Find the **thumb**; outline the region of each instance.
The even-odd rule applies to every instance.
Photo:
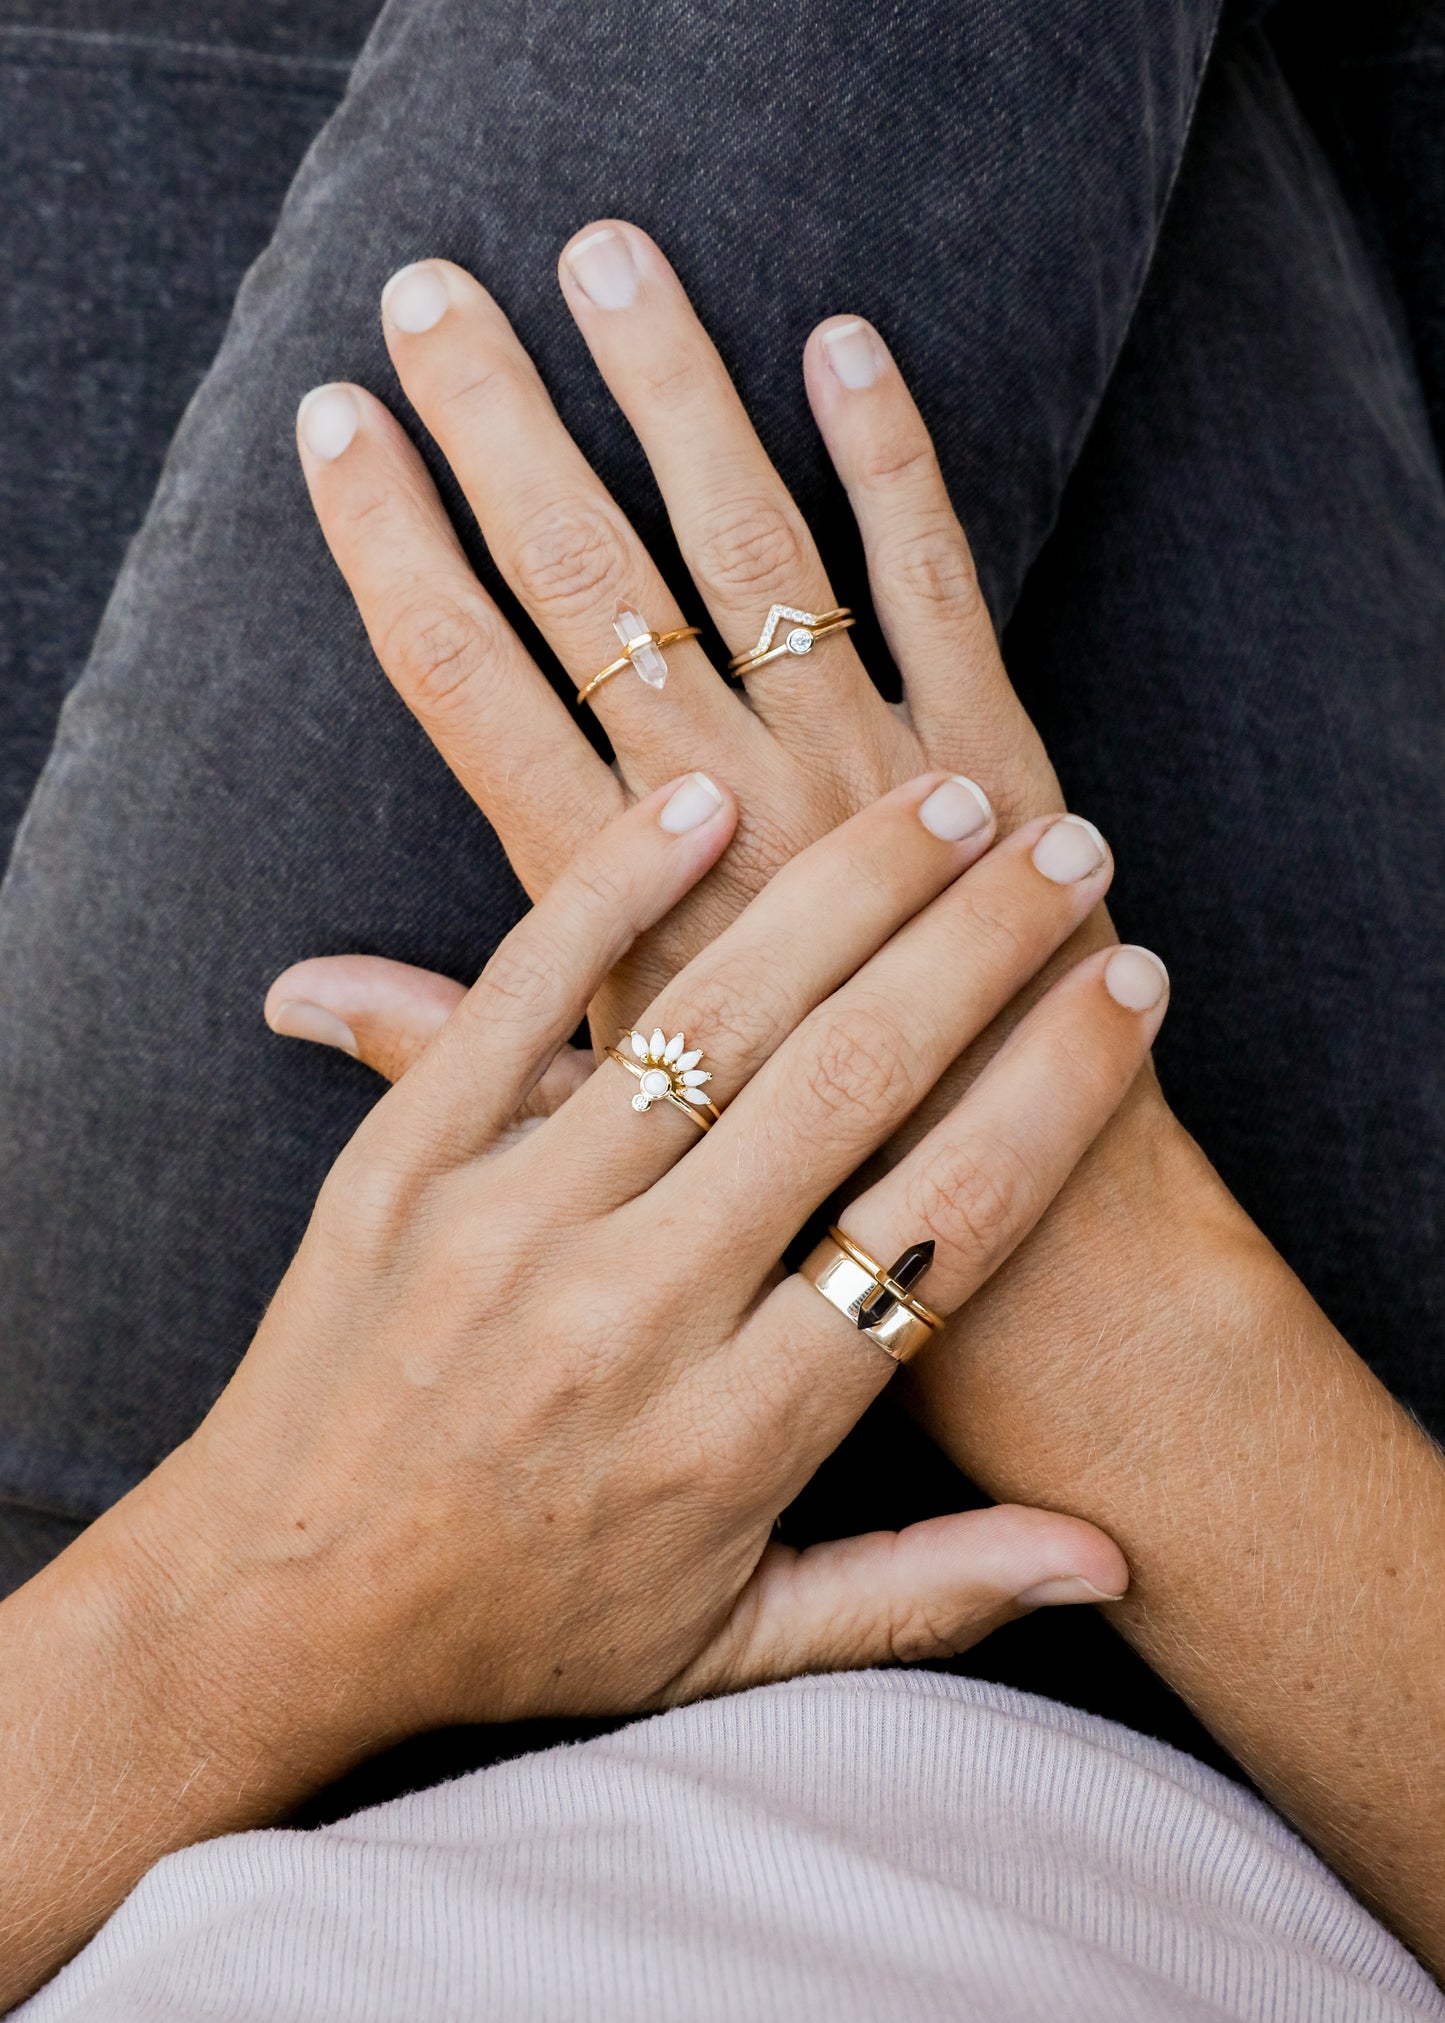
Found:
[[[263,1010],[268,1025],[279,1034],[335,1047],[357,1057],[394,1083],[412,1066],[467,992],[460,982],[416,967],[379,957],[349,955],[308,959],[284,971],[269,988]]]
[[[930,1519],[896,1533],[879,1532],[795,1551],[775,1542],[768,1546],[728,1620],[713,1642],[667,1691],[668,1704],[799,1674],[956,1655],[1002,1625],[1040,1606],[1119,1599],[1128,1588],[1128,1565],[1118,1547],[1099,1529],[1077,1518],[1018,1506],[1005,1505]]]

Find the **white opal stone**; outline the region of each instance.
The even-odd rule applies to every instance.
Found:
[[[679,1078],[684,1087],[699,1087],[711,1080],[710,1072],[694,1069],[682,1073]]]
[[[656,645],[649,642],[631,648],[630,656],[633,669],[646,684],[659,690],[664,686],[668,671],[665,657]],[[624,648],[650,630],[639,614],[632,611],[620,611],[614,622],[614,628]]]
[[[684,1036],[679,1033],[669,1040],[663,1055],[664,1062],[676,1062],[684,1047]]]
[[[655,1028],[651,1035],[649,1043],[649,1054],[655,1060],[660,1060],[665,1051],[665,1036],[660,1028]]]
[[[701,1059],[703,1050],[699,1048],[686,1051],[678,1055],[675,1062],[676,1067],[680,1070],[688,1070],[697,1066]]]
[[[812,633],[804,628],[798,627],[788,633],[786,643],[789,652],[795,655],[806,654],[812,650],[814,639]]]
[[[641,1078],[641,1091],[650,1099],[664,1098],[669,1092],[671,1086],[669,1077],[665,1070],[656,1068],[645,1071]]]
[[[690,1087],[683,1090],[682,1093],[687,1101],[700,1106],[708,1104],[709,1099],[701,1089]]]
[[[647,1056],[647,1043],[644,1037],[634,1031],[630,1036],[630,1045],[635,1056],[640,1060],[645,1060]]]

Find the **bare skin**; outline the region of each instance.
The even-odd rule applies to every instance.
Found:
[[[72,1953],[158,1856],[202,1837],[274,1819],[359,1759],[420,1729],[553,1713],[644,1711],[782,1676],[955,1651],[1031,1608],[1121,1595],[1129,1572],[1116,1545],[1073,1515],[1002,1506],[794,1553],[771,1538],[776,1517],[898,1367],[777,1257],[778,1218],[803,1223],[915,1109],[951,1063],[1070,939],[1110,883],[1109,852],[1072,816],[1045,817],[1000,840],[985,797],[936,769],[894,791],[801,855],[643,1011],[656,1054],[687,1013],[741,1001],[759,970],[776,978],[747,1030],[716,1031],[702,1068],[674,1048],[722,1112],[703,1133],[683,1096],[636,1115],[637,1081],[615,1062],[569,1064],[565,1101],[535,1104],[588,1003],[628,950],[721,858],[735,833],[736,800],[697,774],[648,794],[597,837],[512,934],[411,1071],[374,1109],[329,1176],[302,1246],[235,1378],[192,1438],[38,1577],[0,1606],[0,1697],[8,1740],[0,1797],[0,2003],[13,2003]],[[894,1259],[931,1199],[939,1240],[927,1291],[944,1315],[968,1299],[1029,1232],[1140,1072],[1168,1001],[1164,970],[1146,951],[1111,949],[1067,966],[982,1074],[910,1153],[847,1205],[852,1238]],[[947,1215],[936,1204],[939,1176],[953,1175]]]
[[[1445,1469],[1437,1450],[1379,1386],[1229,1196],[1146,1075],[1033,1238],[908,1379],[922,1420],[959,1465],[998,1496],[1042,1499],[1095,1521],[1125,1545],[1136,1575],[1118,1623],[1333,1865],[1439,1974],[1445,1964]],[[814,332],[803,361],[809,400],[859,519],[874,604],[906,688],[903,713],[885,707],[845,637],[749,679],[746,703],[722,685],[696,646],[674,648],[662,696],[624,676],[595,698],[619,762],[604,768],[466,567],[420,462],[389,415],[361,388],[325,390],[301,418],[302,456],[319,517],[389,676],[497,829],[533,894],[620,802],[682,764],[707,764],[738,783],[743,812],[735,851],[597,996],[593,1029],[604,1036],[821,828],[924,763],[965,769],[984,784],[1006,829],[1060,800],[1048,758],[1011,689],[924,426],[876,331],[840,317]],[[616,653],[607,619],[617,604],[641,611],[658,630],[689,619],[568,438],[499,308],[473,280],[441,261],[398,276],[383,306],[387,338],[405,391],[456,471],[501,570],[567,671],[579,684]],[[772,601],[821,612],[838,602],[807,532],[662,254],[636,227],[604,223],[580,233],[560,262],[563,296],[650,460],[699,595],[731,651],[749,648]],[[393,1077],[417,1057],[460,987],[388,964],[344,958],[297,965],[267,999],[273,1025],[308,1037],[306,1003],[344,1022],[353,1050]],[[1009,1026],[1006,1016],[939,1088],[940,1102],[965,1086]],[[1069,950],[1104,945],[1113,933],[1099,908]],[[933,1115],[926,1105],[889,1150],[898,1157]]]

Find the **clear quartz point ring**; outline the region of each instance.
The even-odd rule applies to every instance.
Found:
[[[668,1039],[658,1027],[649,1037],[633,1030],[623,1035],[622,1047],[606,1049],[608,1056],[634,1076],[639,1085],[632,1099],[632,1108],[642,1114],[656,1102],[665,1101],[684,1111],[705,1132],[721,1115],[704,1090],[713,1077],[702,1065],[702,1049],[688,1048],[684,1034],[679,1033]]]
[[[613,627],[623,648],[622,654],[598,672],[578,690],[577,703],[587,702],[611,678],[629,668],[649,687],[661,691],[667,679],[668,667],[663,648],[700,636],[700,627],[675,628],[660,634],[651,630],[636,611],[619,608]]]
[[[775,604],[770,609],[756,645],[751,649],[733,656],[729,663],[729,673],[742,678],[760,667],[785,657],[801,657],[811,652],[816,642],[836,632],[851,628],[856,622],[850,608],[840,607],[817,614],[795,607]],[[789,628],[780,642],[776,636],[785,623]]]

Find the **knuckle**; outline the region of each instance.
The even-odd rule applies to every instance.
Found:
[[[630,922],[635,902],[636,883],[628,864],[599,855],[592,855],[574,862],[567,875],[567,883],[571,888],[570,898],[575,899],[589,914],[598,915],[609,921]]]
[[[416,1171],[397,1158],[384,1156],[371,1148],[356,1143],[329,1174],[318,1197],[315,1223],[330,1241],[339,1243],[349,1256],[370,1256],[393,1248],[415,1223],[422,1183]]]
[[[515,931],[501,943],[486,966],[471,1000],[475,1013],[492,1022],[507,1016],[532,1021],[542,1019],[556,1002],[560,975],[565,974],[550,936],[536,930],[535,921],[529,918],[520,931]]]
[[[711,1066],[715,1060],[727,1059],[734,1069],[744,1068],[767,1052],[776,1040],[775,1014],[766,992],[759,988],[755,978],[745,977],[736,970],[719,970],[689,983],[686,1016],[682,1023],[691,1044],[703,1045],[708,1057],[704,1065]]]
[[[515,551],[515,578],[522,598],[535,612],[555,621],[572,619],[618,600],[631,574],[627,545],[617,524],[605,510],[581,499],[550,504],[519,537]]]
[[[397,686],[412,706],[423,712],[444,710],[468,685],[496,650],[496,630],[491,614],[483,605],[468,606],[451,599],[406,605],[389,622],[380,641],[380,658]]]
[[[937,465],[932,445],[926,434],[916,428],[904,428],[874,437],[859,451],[858,474],[864,484],[885,489],[899,481],[928,476]]]
[[[794,516],[776,500],[755,497],[731,499],[704,514],[693,544],[693,575],[705,592],[773,595],[783,591],[795,596],[811,561],[801,529]]]
[[[897,1027],[889,1017],[866,1005],[842,1007],[822,1018],[807,1074],[807,1085],[814,1102],[829,1115],[847,1114],[870,1124],[887,1121],[906,1099],[912,1080],[909,1051]]]
[[[972,1269],[985,1273],[1011,1248],[1031,1219],[1032,1181],[1026,1164],[1014,1147],[995,1140],[982,1155],[978,1148],[959,1141],[934,1149],[923,1161],[909,1188],[910,1226],[921,1225],[935,1241],[963,1255]]]
[[[983,598],[971,552],[959,525],[951,516],[896,532],[886,544],[879,560],[878,581],[889,586],[893,594],[939,618],[956,623],[975,622],[983,612]]]

